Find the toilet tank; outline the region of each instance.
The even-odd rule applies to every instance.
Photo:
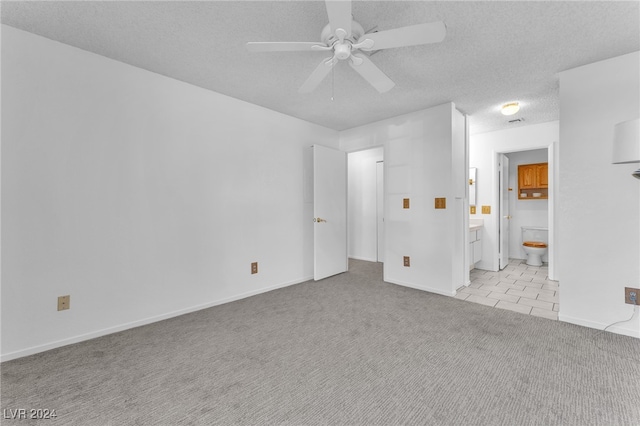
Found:
[[[530,226],[522,226],[522,242],[528,241],[532,241],[548,243],[548,228],[544,227]]]

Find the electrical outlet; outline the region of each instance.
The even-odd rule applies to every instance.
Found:
[[[625,303],[628,304],[636,305],[640,305],[639,296],[640,298],[640,289],[636,288],[625,287]]]
[[[257,274],[258,272],[258,262],[252,262],[251,265],[251,274]]]
[[[65,295],[67,296],[62,296],[58,297],[58,311],[66,310],[70,309],[70,295]]]
[[[410,257],[408,256],[404,256],[403,259],[403,263],[405,267],[410,267]]]

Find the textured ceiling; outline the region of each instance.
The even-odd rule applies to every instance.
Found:
[[[319,41],[321,29],[328,23],[324,2],[260,1],[142,1],[20,2],[2,1],[2,23],[123,62],[334,129],[342,130],[452,101],[461,111],[470,115],[471,133],[477,133],[521,125],[508,123],[508,119],[523,118],[527,125],[559,119],[558,72],[605,59],[640,50],[640,3],[636,1],[505,2],[355,1],[352,16],[367,30],[384,30],[442,20],[447,25],[447,35],[443,43],[383,50],[371,55],[371,60],[397,84],[390,92],[379,94],[343,61],[312,94],[298,95],[297,89],[327,54],[322,52],[249,53],[244,46],[247,41]],[[498,112],[500,104],[515,100],[522,104],[521,112],[507,119]]]

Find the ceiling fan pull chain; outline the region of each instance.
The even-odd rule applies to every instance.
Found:
[[[331,101],[334,101],[334,81],[335,67],[333,67],[331,71],[332,73],[332,88]]]

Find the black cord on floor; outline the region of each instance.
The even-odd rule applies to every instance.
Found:
[[[601,347],[596,340],[596,338],[605,332],[609,328],[617,324],[624,323],[630,321],[635,317],[638,310],[638,305],[634,303],[634,310],[630,318],[626,320],[618,321],[608,325],[594,336],[593,339],[594,342],[597,347],[602,350],[613,354],[632,361],[640,361],[640,358],[631,358],[625,355],[623,355],[605,348]]]

